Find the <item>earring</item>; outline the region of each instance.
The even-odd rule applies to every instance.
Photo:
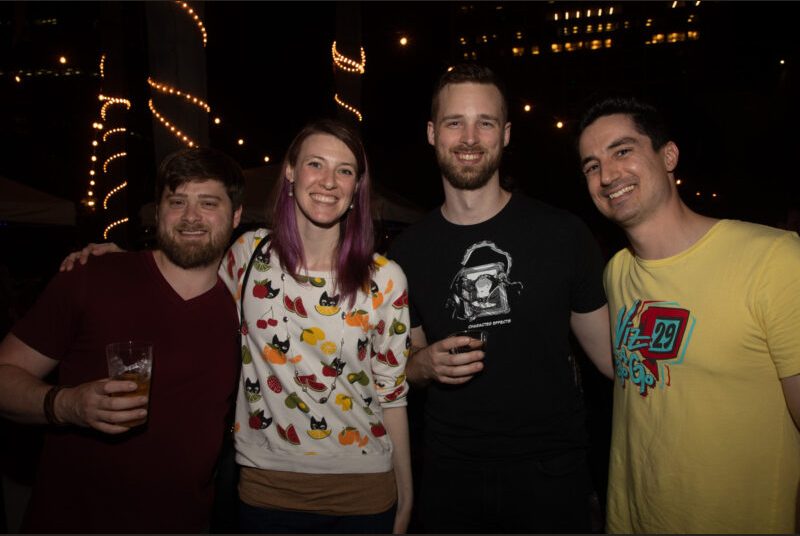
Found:
[[[351,203],[349,207],[351,209],[355,208],[354,207],[354,203]]]
[[[294,193],[293,195],[294,182],[293,181],[289,181],[290,187],[288,194],[289,197],[293,197]]]

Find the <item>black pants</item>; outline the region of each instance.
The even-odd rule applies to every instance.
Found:
[[[591,532],[590,511],[590,478],[585,451],[573,451],[550,459],[507,462],[470,462],[443,458],[429,453],[425,459],[419,501],[424,533],[587,533]]]

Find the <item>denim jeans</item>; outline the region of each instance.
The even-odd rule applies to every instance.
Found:
[[[327,515],[308,512],[280,510],[255,507],[239,501],[239,519],[240,529],[242,533],[254,534],[258,533],[291,534],[337,533],[342,534],[391,534],[393,526],[396,508],[394,507],[382,513],[369,515],[349,515],[343,516]]]
[[[432,454],[426,455],[420,489],[420,497],[422,529],[425,533],[589,533],[591,529],[590,503],[591,485],[586,453],[582,451],[571,451],[546,460],[530,460],[507,462],[473,462],[443,458]]]

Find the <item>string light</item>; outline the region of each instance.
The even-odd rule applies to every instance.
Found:
[[[120,105],[124,106],[128,111],[131,106],[131,102],[127,99],[122,98],[110,97],[99,94],[99,100],[105,102],[101,107],[100,113],[103,120],[106,120],[106,114],[107,108],[113,105]]]
[[[176,0],[176,3],[181,7],[192,17],[201,33],[202,39],[203,47],[206,47],[207,43],[207,33],[203,23],[201,19],[187,3],[179,0]]]
[[[336,46],[336,41],[334,41],[332,45],[331,51],[334,64],[339,68],[347,72],[365,74],[366,58],[364,47],[360,47],[361,62],[360,63],[339,53]]]
[[[338,94],[335,94],[334,97],[335,102],[340,106],[356,115],[359,121],[362,121],[362,115],[359,110],[345,102],[339,98]]]
[[[122,133],[126,132],[127,129],[124,127],[118,127],[116,128],[110,129],[105,132],[102,137],[102,141],[105,143],[109,137],[115,134]],[[93,144],[93,145],[97,146],[97,144],[96,140]]]
[[[103,166],[103,172],[107,174],[108,165],[113,161],[119,158],[126,156],[128,154],[125,152],[120,152],[110,156],[104,161]]]
[[[366,56],[364,48],[360,46],[360,51],[361,61],[359,62],[345,56],[338,51],[336,45],[336,41],[333,41],[331,51],[334,66],[346,72],[361,75],[365,73],[366,61]],[[350,104],[341,99],[338,94],[334,94],[334,99],[337,104],[355,115],[360,123],[364,119],[359,110]]]
[[[127,181],[125,181],[118,185],[110,191],[106,195],[103,202],[103,208],[106,209],[108,208],[108,202],[110,198],[128,185]]]
[[[108,239],[108,235],[109,231],[121,224],[124,223],[128,222],[129,218],[125,217],[109,224],[105,229],[103,235],[104,240]]]
[[[179,130],[177,129],[167,120],[159,113],[153,104],[153,100],[149,98],[148,102],[148,106],[152,114],[169,130],[179,139],[186,143],[189,147],[193,147],[196,145],[194,141]]]
[[[101,79],[105,78],[104,77],[104,67],[106,55],[102,54],[100,59],[99,66],[99,70]]]
[[[160,83],[148,77],[147,81],[150,86],[159,91],[166,94],[181,96],[185,98],[188,102],[197,106],[203,109],[209,114],[211,111],[210,107],[206,102],[185,92],[183,92],[166,84]]]

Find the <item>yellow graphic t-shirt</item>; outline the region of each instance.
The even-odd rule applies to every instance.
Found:
[[[788,410],[779,379],[800,374],[800,239],[796,234],[744,222],[723,219],[689,249],[674,257],[652,261],[638,259],[627,250],[619,251],[606,268],[605,285],[612,317],[612,337],[616,370],[607,516],[607,530],[612,533],[793,533],[800,469],[800,435]]]

